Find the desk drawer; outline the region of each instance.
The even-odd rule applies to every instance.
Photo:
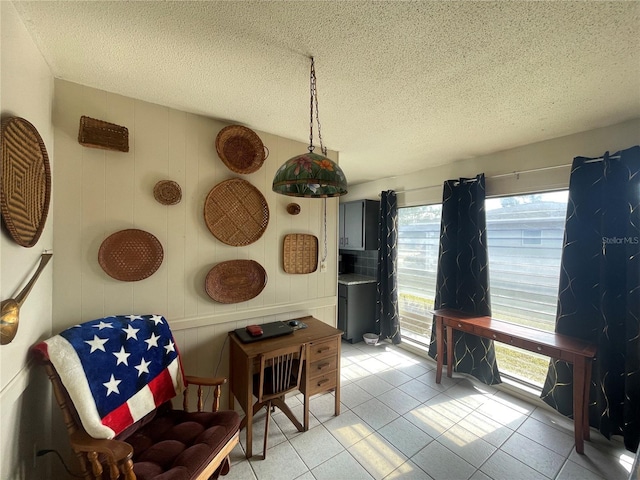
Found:
[[[512,344],[513,345],[527,350],[536,353],[554,358],[561,358],[561,351],[558,349],[544,345],[541,345],[535,342],[529,341],[524,339],[514,338]]]
[[[493,332],[480,329],[476,329],[478,334],[487,338],[492,339],[499,342],[510,344],[512,344],[512,340],[513,340],[511,336],[503,333],[497,332]]]
[[[473,333],[473,326],[468,324],[463,323],[452,319],[446,319],[444,325],[447,326],[451,326],[453,329],[466,332]]]
[[[337,370],[329,373],[312,378],[309,379],[306,394],[311,396],[317,393],[324,392],[336,388],[337,384]]]
[[[307,352],[308,356],[307,361],[313,363],[317,360],[332,356],[337,358],[338,346],[339,338],[334,338],[329,340],[320,342],[313,342],[309,344]]]
[[[334,371],[337,369],[337,356],[332,356],[313,361],[307,363],[307,373],[309,377],[312,377]]]

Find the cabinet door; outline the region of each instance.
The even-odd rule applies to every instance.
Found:
[[[347,300],[347,288],[345,285],[339,284],[338,287],[339,294],[338,299],[338,319],[337,328],[343,331],[343,337],[346,338],[347,328],[348,303]]]
[[[364,202],[361,201],[344,203],[344,241],[343,248],[361,250],[364,248],[363,239],[363,224]]]

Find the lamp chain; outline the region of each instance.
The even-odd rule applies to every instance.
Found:
[[[319,111],[317,94],[317,90],[314,58],[311,57],[310,86],[310,140],[309,151],[312,152],[315,147],[313,145],[313,124],[314,104],[315,102],[315,115],[318,128],[318,134],[321,153],[325,156],[327,156],[327,150],[323,143],[321,132],[321,126],[319,118]]]

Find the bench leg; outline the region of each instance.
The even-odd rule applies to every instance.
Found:
[[[442,317],[436,315],[436,333],[437,355],[436,382],[437,384],[441,383],[442,372],[443,366],[443,359],[445,354],[444,349],[444,340],[443,321]]]
[[[584,425],[585,411],[585,391],[586,361],[584,357],[580,356],[576,356],[573,366],[573,409],[576,452],[580,454],[584,454],[584,442],[585,434],[584,429],[589,427]]]
[[[451,378],[452,377],[454,357],[453,353],[454,351],[454,329],[449,326],[446,327],[447,335],[447,377]]]

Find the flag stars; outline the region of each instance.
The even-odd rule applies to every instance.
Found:
[[[150,320],[154,322],[155,325],[162,324],[163,322],[163,317],[160,315],[152,315],[150,319]]]
[[[169,354],[171,352],[175,352],[175,344],[171,341],[173,340],[169,340],[169,343],[164,347],[165,349],[167,354]]]
[[[137,340],[137,333],[141,329],[136,329],[131,326],[132,325],[127,325],[127,328],[124,328],[123,331],[126,332],[127,336],[127,340],[132,338],[133,339]]]
[[[122,363],[128,366],[128,358],[131,354],[126,352],[124,349],[124,346],[122,346],[119,352],[112,352],[113,354],[117,359],[117,361],[116,366]]]
[[[142,358],[140,364],[134,367],[138,370],[138,377],[139,377],[144,373],[149,373],[148,367],[151,363],[149,360],[149,362],[144,360],[144,358]]]
[[[132,322],[136,320],[143,320],[143,317],[138,315],[129,315],[125,316],[130,322]]]
[[[96,325],[93,325],[93,328],[97,328],[100,330],[107,328],[113,328],[113,324],[111,323],[105,323],[107,322],[100,321],[100,323]]]
[[[153,347],[158,347],[158,341],[161,337],[154,334],[156,333],[152,333],[150,338],[145,340],[145,341],[148,345],[147,350],[150,350],[152,346]]]
[[[100,338],[96,335],[95,334],[93,340],[88,341],[84,341],[91,346],[90,354],[97,350],[101,350],[101,351],[105,352],[104,344],[108,341],[108,337],[107,339],[102,339]]]
[[[106,396],[108,396],[112,393],[120,394],[118,386],[121,382],[121,380],[117,380],[115,379],[113,374],[111,374],[110,380],[102,384],[107,388],[107,391]]]

